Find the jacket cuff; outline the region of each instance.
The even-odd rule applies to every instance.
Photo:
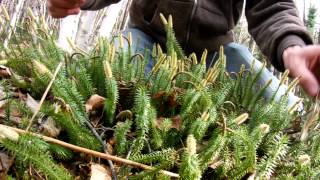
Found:
[[[280,71],[284,71],[285,69],[282,57],[283,53],[288,47],[295,46],[300,46],[302,47],[306,45],[306,44],[299,36],[295,35],[288,35],[281,40],[283,41],[280,41],[277,51],[277,57],[273,62],[274,67]]]
[[[86,0],[85,4],[84,4],[79,8],[82,10],[88,10],[92,7],[95,2],[95,0]]]

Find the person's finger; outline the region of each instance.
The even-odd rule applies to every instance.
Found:
[[[67,9],[71,9],[75,8],[80,7],[81,3],[80,5],[80,2],[77,2],[65,0],[50,0],[52,1],[48,1],[48,8],[58,8]]]
[[[81,4],[85,2],[87,0],[63,0],[61,1],[66,1],[70,2],[77,3]]]
[[[320,55],[320,45],[311,45],[313,46],[309,46],[303,47],[302,52],[301,52],[303,56],[307,58],[308,59],[316,57],[319,57]]]
[[[74,0],[81,4],[82,4],[87,0]]]
[[[298,68],[296,72],[296,77],[300,77],[300,79],[299,83],[303,89],[304,89],[307,94],[313,97],[317,96],[317,95],[319,91],[320,86],[318,81],[314,74],[305,66],[301,66],[303,67]]]
[[[63,18],[69,15],[74,15],[79,13],[80,11],[80,9],[78,8],[71,9],[67,10],[69,9],[53,8],[55,9],[50,10],[50,15],[55,18]]]

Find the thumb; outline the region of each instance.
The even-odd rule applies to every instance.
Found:
[[[79,5],[81,6],[85,4],[86,0],[78,0]]]
[[[311,58],[318,57],[319,55],[320,49],[320,45],[310,45],[305,47],[304,47],[302,52],[303,56],[304,56],[309,59]]]
[[[75,9],[71,9],[67,10],[68,15],[76,15],[80,12],[80,8],[73,8]]]
[[[320,88],[319,83],[317,79],[313,73],[305,66],[303,66],[299,68],[299,72],[296,73],[300,75],[300,80],[299,82],[301,86],[305,91],[307,94],[313,97],[317,96],[319,89]]]

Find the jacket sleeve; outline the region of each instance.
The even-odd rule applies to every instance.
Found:
[[[85,4],[80,8],[83,10],[98,10],[110,5],[114,3],[116,3],[120,1],[121,0],[86,0]]]
[[[282,57],[283,51],[287,48],[295,45],[304,46],[307,44],[312,44],[312,39],[309,35],[308,32],[300,19],[297,14],[297,10],[293,0],[248,0],[245,9],[246,17],[247,17],[249,33],[251,34],[262,51],[276,68],[282,72],[284,68]]]

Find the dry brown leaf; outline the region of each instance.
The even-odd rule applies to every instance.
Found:
[[[0,152],[0,179],[6,179],[7,173],[10,168],[11,167],[13,163],[13,159],[11,158],[6,154],[2,152]]]
[[[176,128],[174,129],[180,130],[181,128],[182,123],[180,115],[178,115],[172,118],[172,128]]]
[[[128,119],[132,120],[133,119],[133,115],[131,111],[130,110],[127,110],[123,111],[119,112],[119,113],[116,117],[116,119],[124,120]]]
[[[8,101],[6,100],[1,100],[0,103],[0,108],[4,108]]]
[[[300,139],[301,141],[305,141],[307,140],[309,135],[309,131],[311,128],[319,118],[320,114],[320,105],[318,102],[313,105],[314,106],[312,111],[308,114],[307,118],[307,122],[304,125],[302,130]]]
[[[109,139],[108,142],[111,146],[115,146],[116,141],[115,137],[113,137]]]
[[[113,155],[114,153],[113,154],[114,150],[111,144],[107,143],[106,144],[106,149],[108,153],[109,154]]]
[[[97,164],[92,164],[91,167],[91,175],[90,180],[109,180],[113,179],[111,177],[111,171],[108,169],[107,169],[101,165]]]
[[[42,134],[43,134],[50,137],[56,137],[60,134],[61,130],[61,128],[57,126],[55,122],[52,118],[48,118],[42,125],[41,127],[42,129]]]
[[[177,93],[175,92],[171,94],[168,96],[169,107],[170,106],[171,107],[175,107],[179,105],[179,103],[177,101]]]
[[[1,65],[0,66],[0,78],[7,78],[11,76],[12,75],[11,72],[8,67]]]
[[[217,169],[219,167],[223,164],[223,161],[218,161],[216,162],[215,162],[209,165],[209,168],[213,169]]]
[[[21,114],[18,109],[11,107],[10,108],[10,120],[11,122],[17,124],[15,125],[19,125],[21,122]],[[4,101],[0,101],[0,120],[6,118],[6,111],[5,113],[7,104],[8,101],[6,100],[2,100]]]
[[[19,116],[10,116],[10,121],[15,124],[18,125],[20,125],[22,121],[22,118]]]
[[[86,108],[86,112],[89,112],[101,109],[105,106],[104,105],[105,98],[96,94],[90,97],[86,103],[85,108]]]
[[[156,99],[156,100],[161,98],[165,96],[166,94],[166,92],[164,91],[160,91],[158,92],[152,96],[152,99]]]
[[[27,96],[27,94],[23,93],[18,89],[17,88],[17,92],[14,92],[13,95],[16,99],[17,98],[22,101],[26,101],[27,99],[28,94]]]
[[[37,101],[32,97],[28,94],[27,93],[27,98],[26,102],[27,108],[28,106],[33,113],[36,112],[37,109],[39,105],[39,102]]]
[[[157,118],[155,126],[157,127],[155,128],[159,128],[157,129],[161,128],[161,126],[163,122],[165,119],[166,118],[160,117],[158,118]]]

